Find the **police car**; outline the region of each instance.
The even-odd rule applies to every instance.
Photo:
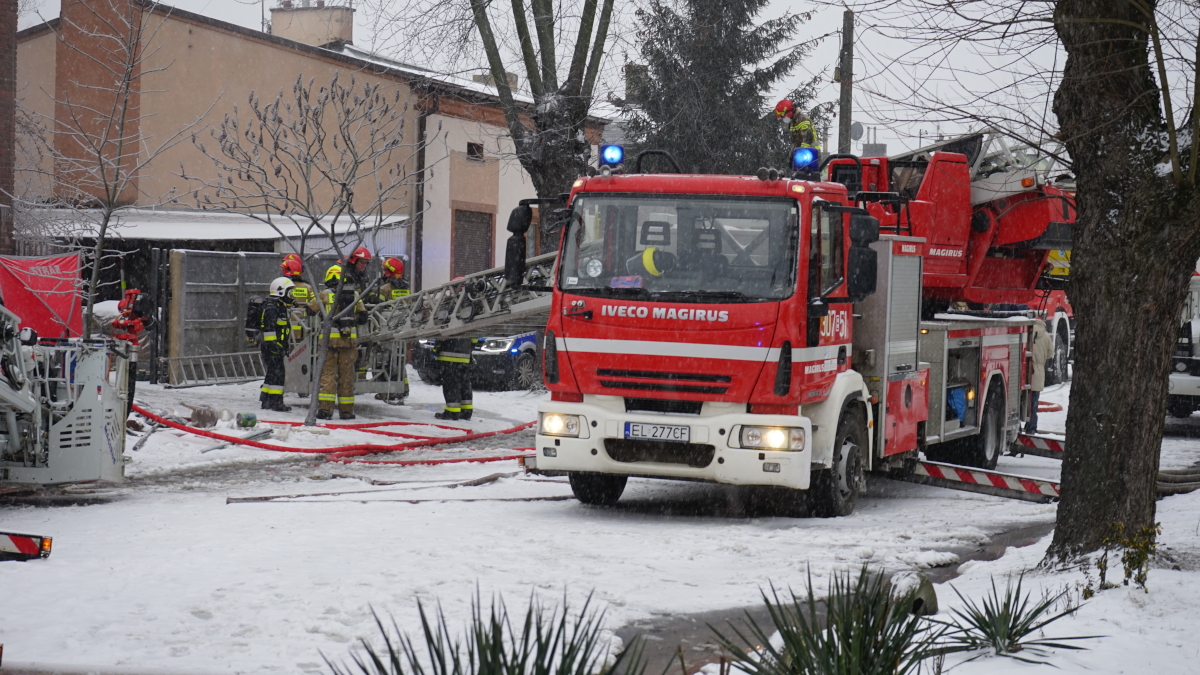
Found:
[[[483,338],[475,347],[470,368],[473,386],[506,389],[529,389],[542,385],[542,376],[537,347],[537,331],[512,336]],[[414,356],[413,364],[422,380],[428,384],[441,385],[440,374],[433,352],[437,340],[419,340]]]

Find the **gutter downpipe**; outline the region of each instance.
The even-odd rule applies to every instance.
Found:
[[[436,93],[430,93],[433,102],[432,106],[424,107],[418,119],[418,137],[420,145],[417,154],[417,173],[416,198],[414,202],[415,212],[413,216],[414,225],[411,231],[412,245],[411,244],[412,258],[411,286],[414,292],[422,290],[423,286],[423,234],[424,214],[426,210],[425,189],[426,148],[428,144],[427,131],[427,118],[440,112],[440,99]]]

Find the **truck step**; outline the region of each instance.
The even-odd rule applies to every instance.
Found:
[[[1066,445],[1065,437],[1041,434],[1023,434],[1018,434],[1016,441],[1010,445],[1010,454],[1021,454],[1038,456],[1062,460]]]
[[[1059,500],[1059,483],[1046,479],[1008,474],[968,467],[925,461],[919,461],[910,475],[887,474],[891,479],[1007,498],[1042,503],[1049,503]]]

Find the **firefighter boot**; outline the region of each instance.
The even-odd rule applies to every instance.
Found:
[[[292,407],[285,405],[282,394],[274,394],[269,397],[269,410],[276,412],[290,412]]]
[[[340,420],[352,420],[356,418],[356,415],[351,411],[340,411]]]
[[[441,420],[454,421],[459,419],[459,413],[454,412],[447,410],[443,410],[445,411],[435,413],[434,418]]]
[[[317,412],[316,417],[318,419],[327,420],[331,420],[333,416],[331,411],[321,410]]]

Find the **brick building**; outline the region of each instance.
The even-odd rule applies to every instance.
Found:
[[[143,0],[63,0],[60,17],[17,33],[17,98],[21,105],[47,120],[62,119],[65,99],[86,97],[98,75],[88,51],[95,40],[79,27],[96,24],[95,16],[122,12],[144,21],[154,39],[136,83],[135,100],[142,137],[165,139],[211,108],[202,124],[212,128],[253,93],[268,102],[280,91],[290,92],[298,77],[326,84],[336,75],[379,84],[398,95],[405,110],[405,142],[416,145],[423,132],[426,143],[407,160],[405,169],[420,178],[399,197],[407,208],[403,236],[391,237],[389,254],[406,253],[411,257],[410,272],[416,287],[429,287],[503,262],[507,214],[519,200],[536,196],[529,178],[516,160],[494,87],[408,65],[357,48],[353,44],[351,8],[314,0],[297,7],[289,0],[273,10],[270,34]],[[127,198],[131,204],[182,209],[195,206],[184,199],[172,202],[168,196],[186,194],[189,186],[180,174],[215,177],[213,163],[190,142],[181,142],[156,158],[139,175]],[[587,132],[593,143],[598,143],[604,120],[591,119]],[[188,231],[186,239],[203,239],[206,233]]]

